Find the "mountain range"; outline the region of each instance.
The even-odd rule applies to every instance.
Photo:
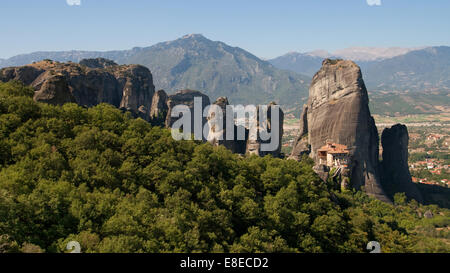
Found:
[[[422,49],[427,47],[410,48],[394,47],[352,47],[348,48],[337,50],[332,53],[322,50],[318,50],[308,53],[312,55],[324,58],[333,56],[337,56],[344,59],[350,59],[354,61],[373,61],[387,59],[406,54],[412,51]]]
[[[366,47],[353,47],[344,49],[337,50],[332,53],[325,50],[318,50],[302,53],[293,51],[281,56],[267,60],[275,66],[279,68],[294,71],[312,77],[321,67],[323,59],[327,58],[346,59],[355,61],[360,65],[364,65],[372,62],[384,60],[403,55],[415,50],[423,49],[426,47],[418,48],[410,48],[392,47],[388,48]]]
[[[412,51],[406,54],[383,60],[364,64],[361,64],[362,70],[366,78],[366,82],[370,89],[375,90],[381,90],[388,91],[392,90],[407,91],[441,91],[443,90],[450,91],[450,47],[442,46],[440,47],[431,47],[420,50]]]
[[[190,34],[173,41],[164,42],[148,47],[138,47],[128,50],[106,51],[79,51],[37,52],[19,55],[6,59],[0,60],[0,67],[19,66],[47,59],[63,62],[78,62],[83,59],[100,57],[113,60],[119,64],[139,64],[148,67],[152,73],[156,89],[164,89],[170,94],[182,89],[192,89],[201,91],[214,100],[221,96],[227,96],[231,104],[266,103],[273,101],[286,106],[300,105],[305,103],[312,76],[320,69],[324,58],[333,58],[352,59],[360,66],[369,92],[385,91],[390,92],[438,92],[445,97],[450,90],[450,46],[419,48],[368,48],[358,47],[339,50],[332,53],[322,50],[305,53],[294,52],[266,61],[238,47],[233,47],[219,41],[212,41],[199,34]]]
[[[231,47],[222,42],[212,41],[199,34],[190,34],[174,41],[164,42],[145,48],[134,48],[130,50],[102,52],[78,51],[56,52],[38,52],[16,56],[2,62],[0,66],[16,66],[28,64],[45,59],[63,62],[71,61],[76,62],[86,58],[95,58],[99,57],[113,60],[120,64],[139,64],[148,67],[152,72],[156,88],[165,90],[169,93],[173,93],[177,90],[184,89],[192,89],[201,91],[214,100],[221,96],[227,96],[232,104],[245,103],[259,104],[274,101],[280,104],[290,104],[293,98],[306,98],[310,77],[293,72],[277,69],[271,64],[238,47]]]
[[[450,47],[445,46],[414,49],[398,48],[353,48],[337,51],[333,54],[321,51],[305,53],[292,52],[276,58],[269,60],[274,66],[283,69],[292,71],[312,77],[320,68],[322,64],[323,58],[333,58],[352,59],[361,67],[367,87],[371,91],[410,91],[414,92],[427,91],[450,91]]]

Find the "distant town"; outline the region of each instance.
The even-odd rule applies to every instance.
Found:
[[[412,177],[414,183],[418,183],[441,186],[450,188],[449,152],[450,146],[450,137],[447,130],[440,128],[441,133],[435,133],[436,128],[434,129],[419,128],[410,128],[409,165]]]

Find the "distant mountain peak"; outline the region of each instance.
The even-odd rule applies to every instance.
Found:
[[[325,50],[314,50],[316,51],[305,52],[291,51],[280,57],[291,57],[304,56],[319,57],[325,59],[333,56],[332,54]]]
[[[191,46],[191,44],[209,44],[214,42],[203,35],[201,34],[197,34],[193,33],[191,34],[187,34],[176,39],[159,43],[153,46],[161,46],[159,45],[168,46],[174,46],[172,45],[181,46]]]
[[[311,56],[324,58],[328,58],[332,56],[332,54],[325,50],[315,50],[310,52],[304,53],[307,55]]]
[[[427,47],[423,49],[424,51],[425,52],[426,52],[433,55],[437,55],[439,50],[440,49],[444,49],[447,47]]]
[[[334,55],[342,57],[347,59],[351,59],[357,61],[371,61],[389,59],[398,56],[404,55],[412,51],[421,50],[426,47],[405,48],[399,47],[350,47],[333,52]]]
[[[188,34],[184,35],[181,39],[194,39],[203,38],[207,39],[201,34],[197,34],[193,33],[194,34]]]
[[[292,51],[279,57],[292,57],[305,56],[316,57],[324,59],[324,58],[337,57],[345,59],[349,59],[355,61],[361,61],[365,62],[370,61],[378,61],[392,58],[398,56],[404,55],[410,52],[425,49],[428,47],[413,47],[409,48],[395,47],[351,47],[333,51],[332,53],[322,49],[307,52],[298,52]],[[433,48],[428,52],[433,53]]]

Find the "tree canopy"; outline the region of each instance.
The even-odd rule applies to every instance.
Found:
[[[241,157],[224,148],[192,141],[173,141],[169,130],[153,126],[141,119],[135,119],[110,105],[102,104],[89,109],[73,104],[54,106],[33,101],[33,90],[17,82],[0,83],[0,252],[64,252],[68,242],[74,240],[80,243],[83,252],[367,252],[366,246],[369,241],[379,241],[383,252],[449,252],[448,230],[436,231],[440,227],[448,226],[449,211],[433,206],[422,206],[413,201],[408,203],[401,195],[396,197],[396,205],[386,204],[370,198],[361,192],[341,192],[333,185],[322,182],[312,169],[313,162],[305,157],[301,162],[265,157]],[[419,212],[433,211],[434,219],[424,219]]]

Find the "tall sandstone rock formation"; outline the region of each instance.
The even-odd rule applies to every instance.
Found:
[[[383,160],[381,164],[382,174],[382,180],[383,186],[387,193],[391,195],[391,197],[397,192],[404,192],[407,197],[414,199],[419,202],[423,202],[423,198],[420,192],[412,181],[408,165],[408,148],[409,136],[407,128],[405,125],[397,124],[390,128],[385,129],[382,134],[382,144],[383,150],[382,154]]]
[[[307,117],[308,109],[307,105],[304,105],[303,108],[300,118],[300,126],[299,135],[294,144],[293,150],[290,157],[288,158],[300,161],[303,155],[309,155],[311,151],[311,145],[309,144],[308,133],[308,119]]]
[[[274,127],[277,126],[278,134],[278,139],[276,140],[278,144],[278,146],[276,150],[267,152],[263,152],[263,155],[271,154],[272,156],[277,157],[281,157],[282,139],[284,133],[283,129],[284,119],[284,113],[281,108],[274,102],[272,102],[268,104],[268,108],[267,117],[268,121],[266,130],[269,132],[274,132],[272,131],[276,128]],[[274,115],[275,111],[278,111],[278,115]]]
[[[302,112],[300,134],[296,141],[291,158],[297,160],[306,152],[318,163],[317,151],[329,141],[334,143],[346,145],[350,151],[350,177],[351,185],[357,189],[364,187],[366,193],[384,201],[390,201],[381,186],[379,166],[379,139],[375,122],[370,113],[368,94],[362,76],[360,68],[352,61],[327,59],[323,61],[322,68],[314,75],[309,92],[309,99]]]
[[[152,101],[150,116],[152,124],[155,125],[160,126],[164,126],[168,111],[168,106],[167,104],[168,96],[164,90],[158,90],[154,95]]]
[[[75,98],[70,91],[69,86],[65,77],[61,75],[54,75],[56,76],[51,76],[47,78],[38,91],[36,91],[34,96],[34,100],[51,104],[56,105],[61,105],[65,103],[69,103],[76,102]]]
[[[228,115],[226,111],[229,104],[227,97],[219,97],[213,104],[218,106],[222,112],[222,120],[218,117],[212,108],[209,113],[207,118],[209,127],[208,140],[213,146],[217,146],[222,145],[233,152],[233,153],[244,154],[246,149],[246,140],[248,136],[248,131],[244,128],[239,128],[235,123],[234,118],[234,114]],[[234,134],[233,140],[227,139],[227,122],[233,123],[233,130]],[[244,139],[240,140],[238,138],[238,129],[244,130]],[[223,124],[219,125],[221,121]],[[229,121],[228,118],[232,118]]]
[[[272,102],[267,105],[267,119],[265,122],[260,116],[260,107],[257,107],[257,130],[256,136],[251,137],[251,131],[249,127],[248,129],[249,131],[248,136],[246,152],[248,154],[252,154],[260,156],[272,155],[274,157],[281,157],[282,138],[283,134],[284,113],[281,109],[275,102]],[[271,137],[275,137],[273,129],[278,129],[278,135],[276,139],[263,140],[260,134],[264,133],[271,134]],[[277,143],[275,150],[264,151],[261,146],[264,144],[272,143]],[[278,115],[274,115],[273,111],[278,111]]]
[[[34,100],[59,105],[69,102],[74,102],[80,105],[88,107],[94,106],[101,103],[109,103],[119,108],[127,110],[138,116],[142,117],[146,120],[150,120],[150,111],[153,97],[155,90],[152,75],[146,67],[138,65],[118,65],[109,60],[99,58],[83,60],[79,64],[75,63],[61,63],[47,60],[20,67],[13,67],[5,68],[0,70],[0,80],[5,82],[12,80],[17,80],[22,82],[27,85],[31,85],[36,91]]]
[[[197,128],[201,129],[202,135],[203,135],[203,129],[208,120],[202,115],[206,107],[210,104],[210,100],[208,96],[198,91],[186,89],[184,90],[180,90],[173,94],[168,96],[167,102],[167,106],[168,110],[166,118],[165,125],[167,128],[171,128],[175,121],[177,121],[181,115],[175,115],[172,118],[174,108],[178,105],[184,105],[188,107],[191,114],[191,133],[195,135],[195,127],[198,126]],[[201,108],[198,109],[199,113],[199,117],[202,119],[200,124],[196,119],[196,113],[194,108],[195,104],[195,98],[201,99]],[[203,141],[206,141],[206,137],[202,136]]]

